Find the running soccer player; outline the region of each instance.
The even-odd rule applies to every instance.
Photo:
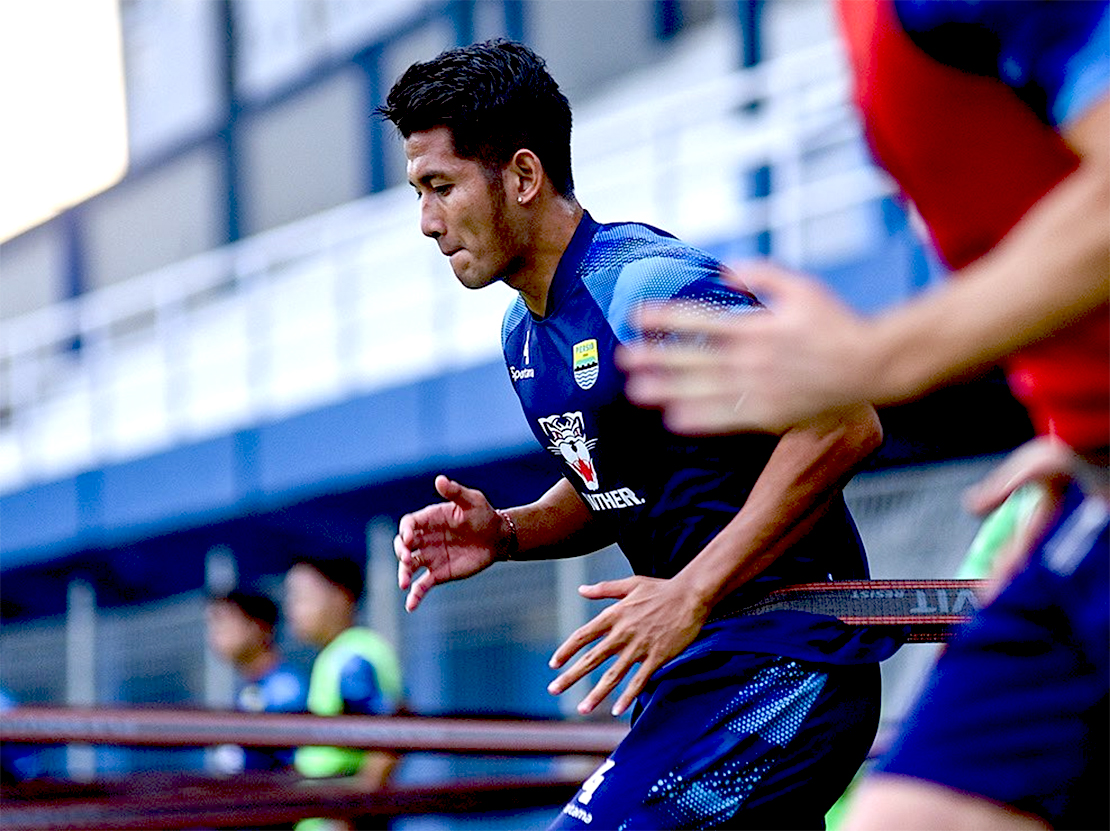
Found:
[[[582,588],[585,597],[618,600],[559,645],[550,664],[563,670],[548,688],[557,695],[611,658],[615,659],[578,707],[588,713],[628,677],[612,711],[619,714],[635,702],[631,732],[553,822],[557,828],[823,827],[823,816],[863,761],[877,729],[880,661],[898,648],[902,631],[846,626],[836,619],[797,612],[777,612],[747,619],[730,613],[787,584],[866,577],[865,554],[840,490],[858,464],[878,446],[882,436],[871,406],[851,407],[829,419],[772,435],[693,440],[669,435],[658,416],[630,405],[614,362],[614,348],[642,336],[630,322],[631,311],[645,298],[674,299],[692,310],[748,316],[760,307],[753,295],[726,285],[719,261],[657,229],[635,223],[599,224],[575,200],[570,168],[570,106],[538,56],[522,44],[494,41],[452,50],[409,68],[391,90],[382,111],[403,136],[409,177],[419,199],[421,232],[435,240],[462,285],[477,289],[502,280],[520,294],[503,316],[502,339],[508,373],[536,439],[561,462],[563,476],[536,502],[499,510],[481,492],[439,475],[434,485],[445,501],[402,517],[395,545],[407,610],[416,610],[433,586],[474,575],[500,559],[531,560],[581,555],[618,542],[635,575]]]
[[[775,313],[740,325],[692,320],[681,308],[646,310],[641,322],[715,340],[718,353],[635,348],[621,360],[630,371],[629,396],[642,403],[666,408],[668,424],[686,432],[716,432],[793,423],[852,401],[898,402],[1001,359],[1006,363],[1012,388],[1043,435],[1054,435],[1078,451],[1073,481],[1020,571],[942,657],[902,737],[859,793],[850,828],[1108,827],[1110,645],[1108,523],[1110,516],[1110,312],[1110,9],[1104,0],[1096,2],[842,2],[839,6],[862,112],[874,150],[922,215],[953,276],[943,287],[864,322],[812,283],[765,268],[742,275],[748,284],[768,291]]]

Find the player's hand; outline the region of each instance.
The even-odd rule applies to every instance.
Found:
[[[560,694],[612,656],[617,656],[613,664],[577,707],[581,714],[589,713],[612,691],[638,662],[639,667],[614,705],[612,713],[618,716],[629,707],[656,670],[683,650],[697,636],[709,612],[675,581],[634,575],[628,578],[579,587],[580,594],[591,599],[615,598],[619,600],[573,633],[553,654],[549,665],[557,669],[588,645],[601,639],[549,685],[548,690],[553,694]]]
[[[643,330],[677,334],[679,338],[619,349],[617,362],[628,374],[627,394],[632,401],[645,406],[662,408],[667,428],[679,433],[706,434],[761,430],[778,433],[818,415],[868,399],[865,386],[873,372],[861,347],[866,323],[815,281],[765,264],[742,270],[734,281],[753,291],[770,305],[771,314],[749,314],[739,318],[692,313],[676,304],[644,305],[637,320]]]
[[[1066,444],[1053,436],[1042,436],[1029,441],[1014,451],[996,468],[981,481],[964,492],[965,506],[974,514],[982,516],[999,507],[1019,488],[1030,483],[1040,484],[1054,499],[1061,496],[1065,487],[1082,464],[1082,459]]]
[[[405,607],[410,612],[416,609],[429,590],[437,584],[465,578],[482,571],[496,560],[496,546],[501,537],[501,519],[481,491],[465,487],[440,474],[435,480],[436,491],[448,501],[429,506],[401,518],[394,542],[395,553],[398,559],[398,583],[401,590],[408,590]],[[423,568],[423,573],[413,578]]]
[[[980,602],[989,603],[1024,566],[1062,503],[1067,486],[1083,463],[1080,457],[1066,444],[1053,436],[1043,436],[1031,440],[1014,451],[984,479],[964,492],[965,506],[973,513],[983,516],[997,509],[1019,489],[1030,484],[1038,487],[1036,503],[1014,530],[1012,535],[1002,546],[992,561],[986,587],[980,594]]]

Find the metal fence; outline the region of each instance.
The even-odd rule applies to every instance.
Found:
[[[364,620],[393,639],[404,660],[410,706],[417,712],[513,713],[535,717],[571,716],[583,683],[557,700],[545,693],[552,674],[545,662],[559,642],[598,609],[575,593],[577,584],[627,575],[629,569],[616,548],[589,557],[554,562],[503,565],[469,580],[438,589],[422,606],[419,621],[401,611],[402,595],[380,575],[395,575],[393,553],[379,542],[370,553],[370,586]],[[71,593],[71,621],[54,619],[0,629],[0,684],[24,703],[230,705],[230,687],[207,669],[213,660],[205,648],[203,632],[204,598],[199,592],[126,608],[80,610],[88,595]],[[847,496],[870,555],[874,578],[953,577],[978,525],[960,506],[960,493],[993,466],[995,459],[984,459],[861,474],[848,487]],[[883,719],[889,723],[901,718],[934,654],[934,646],[909,645],[884,664]],[[158,751],[116,751],[95,757],[79,752],[66,762],[72,772],[199,764],[199,760],[157,756]],[[427,761],[413,773],[417,778],[468,767],[468,762]],[[304,663],[311,656],[283,639],[283,644]],[[74,651],[73,642],[94,645]],[[96,688],[86,683],[91,672]]]

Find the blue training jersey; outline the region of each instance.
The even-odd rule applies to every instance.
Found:
[[[563,474],[624,553],[635,574],[670,579],[694,558],[739,511],[777,444],[777,437],[758,434],[689,438],[667,432],[657,411],[636,407],[624,396],[624,378],[613,361],[616,347],[640,337],[631,318],[640,303],[667,300],[685,303],[693,310],[740,315],[758,312],[761,306],[752,295],[734,289],[722,279],[724,268],[717,260],[659,230],[639,223],[598,224],[586,213],[552,277],[544,318],[534,317],[519,296],[506,312],[502,328],[502,343],[509,374],[529,424],[538,441],[563,463]],[[727,613],[792,583],[868,578],[865,554],[848,509],[839,495],[810,533],[715,609],[707,630],[734,648],[844,664],[885,659],[899,644],[889,628],[847,627],[835,619],[795,612],[776,612],[754,618],[729,618]]]

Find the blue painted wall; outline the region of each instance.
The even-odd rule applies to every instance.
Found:
[[[5,613],[20,616],[53,609],[65,591],[60,589],[54,602],[17,590],[31,570],[51,572],[61,582],[70,575],[85,574],[136,583],[132,591],[160,593],[156,574],[144,589],[135,564],[145,549],[188,551],[190,577],[178,580],[177,591],[193,588],[203,571],[203,556],[208,546],[237,540],[248,561],[252,548],[274,548],[272,537],[322,536],[321,545],[361,549],[365,523],[377,515],[398,515],[434,499],[430,482],[436,472],[525,464],[514,476],[530,494],[556,473],[528,461],[539,452],[521,414],[502,365],[497,362],[357,398],[281,420],[0,496],[0,571],[3,575]],[[119,602],[140,600],[129,591]],[[504,476],[491,476],[491,484],[506,480]]]

